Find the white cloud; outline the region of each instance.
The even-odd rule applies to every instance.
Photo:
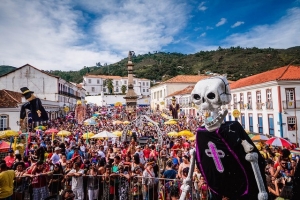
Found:
[[[227,21],[227,19],[225,18],[221,18],[220,21],[216,24],[216,28],[217,27],[224,25]]]
[[[207,10],[207,7],[203,4],[205,4],[205,2],[201,2],[199,6],[198,5],[198,9],[201,11],[203,11]]]
[[[6,64],[18,67],[28,63],[38,68],[43,69],[77,70],[85,66],[95,65],[96,62],[107,63],[114,63],[127,56],[128,50],[133,50],[138,54],[140,54],[162,49],[162,47],[173,42],[173,36],[177,34],[185,25],[187,18],[188,10],[185,4],[168,0],[161,2],[146,1],[142,3],[138,3],[133,0],[129,0],[118,2],[114,0],[99,2],[98,0],[81,2],[53,0],[54,1],[32,0],[25,1],[21,0],[9,1],[11,0],[2,0],[0,8],[0,28],[1,36],[0,45],[2,48],[0,56],[0,61]],[[97,18],[95,20],[88,16],[87,12],[91,13]],[[77,6],[85,10],[73,10],[77,2]],[[83,22],[87,27],[82,25]]]
[[[207,25],[206,30],[211,30],[215,28],[209,26],[208,26]]]
[[[238,21],[232,25],[231,28],[234,28],[239,26],[245,23],[242,21]]]
[[[222,46],[226,45],[228,47],[232,46],[253,47],[266,48],[270,47],[275,48],[288,48],[294,46],[300,46],[300,39],[299,35],[300,31],[300,8],[294,8],[289,10],[288,10],[287,14],[274,24],[270,25],[264,25],[256,26],[249,30],[248,32],[244,33],[235,34],[231,35],[224,40]]]
[[[200,37],[205,37],[206,36],[206,32],[205,32],[201,34]]]

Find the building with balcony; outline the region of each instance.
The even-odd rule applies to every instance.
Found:
[[[84,76],[83,77],[83,82],[82,86],[86,91],[86,95],[95,96],[100,95],[103,91],[104,95],[109,94],[122,94],[122,86],[126,88],[125,95],[128,87],[128,77],[115,76],[99,75],[86,75]],[[150,80],[146,79],[139,78],[135,78],[133,79],[134,89],[135,93],[139,96],[146,96],[150,95]],[[113,88],[113,91],[109,91],[108,84],[107,85],[109,78],[112,82]]]
[[[14,92],[21,92],[19,88],[27,87],[34,92],[34,95],[41,99],[50,103],[56,104],[58,111],[65,112],[64,108],[68,107],[68,111],[73,111],[75,107],[77,100],[85,99],[85,92],[84,88],[80,85],[68,82],[61,78],[45,72],[34,67],[28,64],[25,65],[10,72],[1,76],[0,77],[0,90],[4,90],[3,89]]]
[[[168,108],[168,106],[167,106],[169,103],[166,98],[167,96],[171,95],[171,94],[184,89],[189,86],[194,85],[199,81],[206,78],[208,78],[211,76],[199,75],[179,75],[172,78],[158,84],[152,87],[151,88],[151,109],[154,110],[162,110]]]
[[[232,95],[232,101],[230,105],[228,105],[229,113],[226,120],[235,120],[232,115],[232,111],[235,109],[239,110],[241,114],[239,118],[237,119],[247,131],[270,135],[287,138],[293,143],[300,142],[298,135],[298,130],[297,126],[300,122],[299,116],[300,112],[300,66],[286,66],[244,78],[230,84]]]

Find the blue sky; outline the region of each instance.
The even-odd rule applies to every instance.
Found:
[[[197,1],[193,0],[124,0],[54,0],[50,1],[38,0],[2,0],[0,6],[0,44],[1,50],[0,55],[1,63],[18,67],[28,63],[40,69],[78,70],[85,66],[91,66],[98,62],[111,64],[127,56],[128,50],[133,50],[137,55],[155,51],[178,52],[187,54],[194,53],[204,50],[215,50],[220,46],[224,48],[234,46],[268,48],[287,48],[300,45],[300,0],[226,0]]]

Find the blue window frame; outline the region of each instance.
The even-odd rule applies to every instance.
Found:
[[[252,114],[249,114],[249,131],[252,132],[253,132],[253,118]]]
[[[245,115],[243,114],[241,114],[241,124],[244,129],[245,129]]]
[[[258,114],[258,131],[259,133],[263,133],[263,119],[261,114]]]
[[[274,135],[274,120],[273,115],[268,115],[269,130],[269,135]]]

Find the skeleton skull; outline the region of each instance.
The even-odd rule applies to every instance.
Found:
[[[199,110],[203,113],[208,113],[211,115],[206,118],[204,122],[205,126],[208,131],[213,131],[219,128],[221,125],[228,112],[226,109],[221,109],[222,105],[225,105],[231,102],[231,95],[228,80],[223,76],[217,76],[201,80],[196,84],[191,94],[192,101],[199,106]]]

